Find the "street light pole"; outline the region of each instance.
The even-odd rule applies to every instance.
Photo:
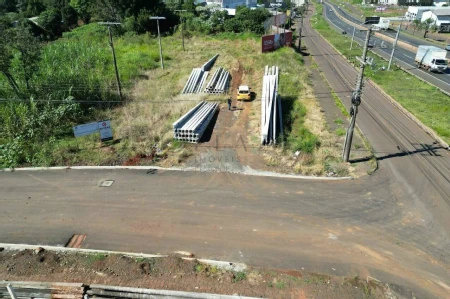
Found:
[[[151,20],[156,20],[157,22],[157,26],[159,42],[159,48],[160,56],[161,68],[164,69],[163,55],[162,51],[162,47],[160,31],[159,24],[159,20],[164,20],[167,18],[163,17],[158,17],[158,16],[156,17],[150,17]]]
[[[391,70],[390,69],[392,62],[394,54],[396,47],[400,32],[403,20],[405,19],[403,17],[397,31],[395,40],[393,44],[393,47],[389,61],[387,70]]]
[[[184,27],[183,21],[183,17],[181,13],[184,12],[188,11],[186,10],[175,10],[175,12],[180,12],[181,27],[182,43],[183,51],[185,51],[184,36],[183,26]]]
[[[352,47],[354,39],[355,31],[356,27],[354,27],[351,41],[350,50],[352,50]]]

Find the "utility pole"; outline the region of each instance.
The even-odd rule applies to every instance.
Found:
[[[301,50],[301,45],[302,33],[303,23],[304,15],[306,12],[307,7],[305,8],[304,4],[301,11],[301,24],[299,28],[299,46],[298,48],[300,52]]]
[[[351,41],[350,50],[352,50],[352,47],[354,39],[355,31],[356,27],[354,27],[353,30],[352,38]]]
[[[402,24],[402,23],[404,19],[402,17],[402,20],[399,26],[397,31],[395,40],[393,44],[393,47],[389,61],[387,70],[391,70],[390,69],[392,62],[394,54],[396,47],[400,32]]]
[[[118,92],[121,100],[123,100],[123,97],[122,92],[120,79],[117,64],[116,57],[113,43],[113,39],[111,29],[111,25],[119,25],[122,23],[114,22],[99,22],[100,25],[105,25],[108,27],[109,37],[109,42],[112,52],[113,59],[116,77],[117,84],[118,88]]]
[[[184,37],[184,33],[183,26],[184,26],[183,21],[183,17],[181,13],[188,11],[186,10],[175,10],[175,12],[180,12],[181,27],[182,43],[183,51],[185,51]]]
[[[344,146],[343,155],[343,159],[345,163],[349,161],[350,152],[352,143],[353,133],[355,125],[356,120],[356,116],[358,112],[358,107],[361,102],[361,97],[363,81],[364,72],[366,61],[368,46],[371,34],[371,28],[367,32],[363,51],[359,73],[357,78],[356,87],[355,91],[352,94],[352,106],[350,110],[351,119],[346,135]]]
[[[156,20],[157,22],[157,26],[159,41],[159,48],[160,56],[161,68],[164,69],[163,56],[162,50],[162,46],[160,32],[159,24],[159,20],[164,20],[167,18],[163,17],[158,17],[158,16],[156,17],[150,17],[151,20]]]

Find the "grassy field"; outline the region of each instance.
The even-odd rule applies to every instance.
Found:
[[[361,1],[357,0],[342,0],[338,1],[336,0],[332,0],[333,3],[338,4],[345,10],[351,14],[357,17],[367,17],[374,16],[385,17],[389,17],[404,16],[407,9],[402,7],[398,7],[388,6],[387,5],[388,9],[382,12],[376,11],[377,6],[384,6],[382,5],[378,5],[374,4],[373,6],[365,5],[361,5]]]
[[[450,98],[441,92],[436,88],[395,67],[390,71],[381,71],[381,65],[387,66],[387,62],[370,52],[369,56],[374,57],[375,66],[366,68],[365,75],[383,88],[386,92],[427,126],[431,128],[448,143],[450,142]],[[336,48],[351,61],[356,62],[355,57],[361,55],[362,50],[359,46],[350,51],[350,39],[341,35],[335,34],[335,30],[333,30],[322,16],[322,5],[316,5],[316,14],[312,20],[312,26]]]
[[[180,34],[162,38],[162,43],[165,60],[165,70],[159,68],[158,40],[147,35],[115,37],[115,45],[118,65],[126,97],[124,104],[110,103],[117,100],[114,72],[111,63],[111,55],[104,28],[94,24],[78,28],[61,39],[45,47],[39,75],[34,78],[34,86],[46,87],[57,99],[71,91],[77,101],[91,105],[87,114],[61,127],[59,134],[47,139],[37,139],[30,150],[34,155],[21,165],[41,166],[69,165],[141,165],[156,164],[164,166],[178,165],[193,153],[193,148],[172,140],[172,123],[201,100],[225,102],[229,95],[179,95],[194,67],[199,67],[213,56],[219,54],[215,67],[222,66],[231,71],[242,70],[242,83],[249,84],[258,95],[252,105],[247,142],[256,147],[260,129],[260,93],[265,64],[280,66],[280,88],[285,122],[284,135],[277,147],[266,147],[259,149],[269,165],[275,164],[290,172],[319,175],[329,171],[345,176],[352,171],[341,160],[338,138],[343,132],[328,132],[325,121],[308,79],[308,70],[304,65],[302,58],[293,48],[284,48],[272,53],[260,54],[260,37],[252,34],[231,34],[227,33],[211,36],[190,34],[186,41],[186,51],[182,50]],[[74,139],[71,127],[75,124],[111,119],[115,142],[100,144],[98,133]],[[300,157],[292,157],[296,151],[300,151]]]

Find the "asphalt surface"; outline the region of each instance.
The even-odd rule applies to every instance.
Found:
[[[373,277],[387,283],[391,289],[406,298],[447,298],[450,290],[450,154],[395,107],[369,82],[365,87],[357,123],[372,145],[379,162],[379,170],[373,175],[350,181],[315,181],[248,176],[226,173],[125,170],[61,170],[0,172],[0,242],[57,245],[65,245],[73,234],[87,234],[82,247],[87,248],[152,253],[166,253],[177,250],[191,251],[199,257],[240,262],[258,266],[298,269],[334,275]],[[341,57],[306,22],[303,34],[309,52],[332,87],[348,107],[357,72]],[[115,180],[111,187],[98,187],[103,180]]]
[[[438,73],[428,72],[422,69],[417,69],[415,62],[415,57],[416,53],[407,50],[397,45],[394,55],[394,62],[400,65],[426,81],[438,87],[447,92],[450,92],[450,69],[447,69],[445,73]],[[337,6],[326,3],[324,6],[324,15],[335,27],[339,32],[346,31],[349,37],[352,35],[354,27],[338,17],[335,12],[330,11],[331,6],[332,7],[339,12],[342,16],[355,23],[362,25],[361,21],[353,17]],[[385,41],[387,48],[381,48],[381,44],[382,40],[376,37],[370,37],[375,42],[375,46],[373,50],[388,60],[392,51],[392,44]],[[399,39],[404,41],[416,47],[419,46],[419,41],[406,35],[400,34]],[[366,33],[355,29],[355,41],[362,45],[365,38]],[[376,31],[379,33],[384,34],[395,39],[395,32],[387,32]],[[431,43],[420,43],[421,44],[433,45]]]

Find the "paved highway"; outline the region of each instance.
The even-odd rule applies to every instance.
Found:
[[[414,59],[416,54],[412,52],[397,46],[394,56],[394,62],[400,65],[425,80],[445,91],[450,92],[450,69],[447,69],[446,73],[430,73],[416,67]],[[349,36],[353,33],[353,27],[338,17],[335,12],[330,11],[331,6],[327,3],[324,7],[324,15],[335,27],[339,32],[346,31]],[[385,42],[385,44],[389,47],[385,48],[380,47],[382,40],[376,37],[372,37],[371,40],[375,41],[375,47],[374,52],[376,52],[388,60],[392,50],[392,44]],[[355,32],[356,41],[362,44],[365,37],[365,32],[361,32],[357,29]],[[340,14],[343,10],[339,10]],[[358,25],[362,22],[358,21]],[[356,21],[352,19],[351,21]]]
[[[88,248],[154,253],[181,250],[191,251],[200,257],[242,262],[253,265],[297,269],[339,275],[359,275],[363,278],[370,276],[389,284],[390,288],[408,298],[447,298],[450,290],[450,154],[389,102],[378,89],[369,82],[365,87],[357,123],[372,145],[379,162],[379,170],[373,175],[350,181],[317,181],[245,176],[240,174],[133,170],[61,170],[0,172],[0,207],[0,242],[64,245],[73,234],[87,234],[83,247]],[[304,42],[326,79],[348,108],[349,98],[357,72],[324,41],[310,26],[307,18],[304,30]],[[114,180],[112,187],[98,187],[103,180]]]

